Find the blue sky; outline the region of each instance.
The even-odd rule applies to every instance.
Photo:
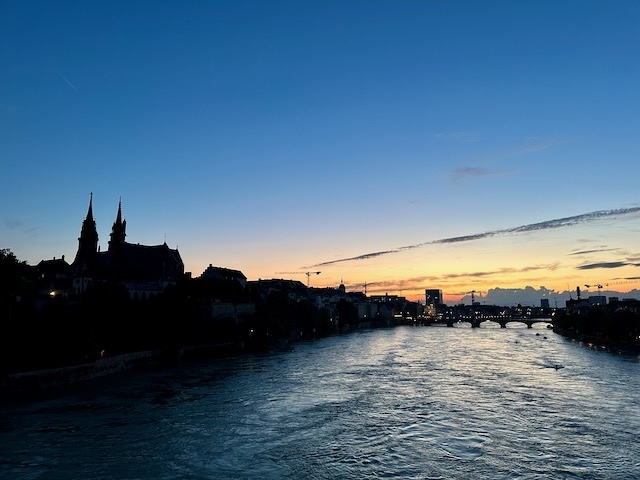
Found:
[[[0,244],[31,263],[56,256],[73,257],[91,191],[93,195],[101,246],[105,247],[120,197],[131,243],[178,245],[188,270],[198,276],[209,263],[242,270],[250,279],[273,277],[279,271],[304,271],[312,265],[446,238],[495,231],[598,211],[637,208],[640,141],[640,3],[629,1],[371,1],[55,2],[5,1],[0,6],[0,112],[2,176],[0,194]],[[317,285],[379,283],[381,289],[418,298],[421,289],[442,287],[450,292],[543,286],[560,291],[583,283],[629,281],[637,275],[639,216],[633,212],[556,229],[490,237],[454,245],[426,245],[408,252],[326,266],[314,280]],[[588,269],[588,279],[583,266],[601,264],[609,267]]]

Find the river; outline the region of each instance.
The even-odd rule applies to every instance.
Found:
[[[637,358],[600,351],[564,338],[537,324],[532,330],[520,325],[505,329],[487,326],[479,328],[402,327],[359,332],[296,345],[292,351],[183,364],[168,369],[126,372],[76,387],[57,396],[28,403],[0,405],[0,479],[351,479],[382,478],[423,479],[640,479],[640,364]]]

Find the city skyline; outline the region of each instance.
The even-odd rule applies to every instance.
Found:
[[[563,306],[561,302],[580,295],[580,289],[585,297],[595,294],[612,295],[625,298],[638,298],[640,294],[635,288],[626,295],[616,289],[625,284],[636,284],[636,279],[617,280],[609,282],[593,282],[589,284],[577,285],[573,289],[568,283],[565,291],[557,291],[541,286],[537,289],[528,285],[523,288],[508,288],[494,287],[484,291],[477,289],[464,292],[442,292],[446,304],[472,302],[474,297],[479,304],[514,305],[518,304],[534,306],[539,306],[540,300],[544,298],[555,306]],[[637,215],[640,208],[631,208],[593,212],[572,217],[550,220],[534,224],[425,242],[384,251],[372,252],[349,258],[336,259],[301,268],[299,272],[274,272],[273,278],[286,278],[303,281],[295,275],[306,276],[306,284],[322,272],[309,269],[315,267],[326,267],[337,264],[358,262],[378,257],[382,257],[432,245],[466,243],[499,236],[571,227],[604,219],[615,218]],[[410,279],[404,279],[399,282],[368,282],[348,285],[350,291],[363,290],[372,294],[388,294],[390,287],[395,293],[407,290],[419,293],[407,296],[409,300],[423,303],[424,282],[429,281],[439,285],[447,285],[452,281],[473,281],[474,277],[501,275],[512,273],[504,270],[496,272],[487,271],[461,274],[446,274],[440,277],[434,276],[426,276]],[[585,270],[600,268],[619,268],[627,265],[624,261],[600,264],[588,264],[576,267]],[[119,199],[115,223],[127,219],[121,215],[122,199]],[[99,234],[96,248],[100,251],[102,244],[111,244],[112,232],[101,243]],[[581,255],[595,252],[589,250],[576,252],[569,255]],[[91,193],[89,203],[89,211],[93,209],[93,194]],[[337,285],[319,283],[321,287],[334,287]],[[530,267],[522,270],[537,270],[541,267]],[[188,271],[192,275],[199,276],[198,272]],[[141,245],[133,239],[132,245]],[[628,265],[637,267],[634,262]],[[345,283],[341,277],[340,284]],[[467,276],[472,280],[464,280]],[[67,256],[63,253],[62,260]]]
[[[425,288],[440,288],[450,304],[468,292],[533,290],[563,293],[588,284],[635,295],[640,287],[638,165],[639,79],[640,7],[636,2],[464,2],[246,2],[154,4],[139,1],[129,5],[11,2],[1,7],[1,58],[7,72],[0,81],[0,120],[2,127],[3,187],[0,192],[0,244],[31,264],[62,255],[72,259],[91,191],[101,247],[105,247],[120,197],[130,242],[178,246],[187,270],[198,276],[210,264],[241,270],[250,279],[283,277],[276,272],[301,272],[287,277],[307,283],[306,271],[323,271],[310,277],[310,286],[336,286],[342,281],[350,288],[423,299]]]

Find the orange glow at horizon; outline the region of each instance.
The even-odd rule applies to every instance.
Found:
[[[463,242],[426,244],[420,247],[407,249],[395,249],[382,239],[380,247],[369,251],[391,251],[385,254],[358,257],[358,252],[351,249],[324,258],[314,249],[307,250],[288,245],[279,244],[268,254],[261,254],[259,249],[250,249],[245,245],[237,245],[232,249],[214,254],[212,258],[226,258],[219,266],[241,270],[249,280],[273,278],[287,278],[307,284],[306,271],[321,271],[320,275],[309,278],[310,287],[336,287],[343,281],[348,291],[365,292],[369,295],[397,295],[413,301],[425,301],[425,289],[441,289],[447,303],[461,302],[474,289],[480,299],[493,289],[522,289],[528,287],[558,292],[575,292],[577,285],[582,290],[596,292],[596,287],[589,289],[583,285],[603,285],[604,289],[612,290],[622,294],[640,286],[634,253],[635,249],[633,231],[633,224],[625,223],[617,229],[595,223],[575,227],[516,235],[498,236]],[[192,269],[196,278],[209,262],[208,253],[200,252],[202,266]],[[300,271],[298,275],[275,273]]]

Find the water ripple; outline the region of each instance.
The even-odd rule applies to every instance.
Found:
[[[294,351],[179,366],[173,370],[121,375],[67,396],[30,405],[3,407],[0,434],[0,478],[22,479],[93,478],[154,479],[358,479],[377,478],[436,479],[494,478],[498,479],[611,478],[640,478],[640,387],[629,379],[639,377],[640,363],[622,357],[585,348],[545,331],[546,338],[529,328],[408,328],[365,332],[296,346]]]

